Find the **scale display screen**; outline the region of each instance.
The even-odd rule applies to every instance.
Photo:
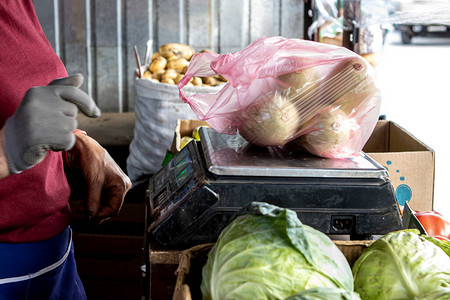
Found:
[[[192,192],[195,186],[195,174],[201,172],[201,169],[199,166],[198,157],[195,150],[195,144],[190,144],[181,151],[162,169],[154,175],[150,182],[150,186],[151,196],[149,200],[150,202],[150,214],[153,215],[158,214],[159,218],[161,218],[168,214],[175,206]]]
[[[193,173],[192,161],[190,157],[187,152],[182,152],[183,155],[177,156],[175,160],[174,159],[175,166],[174,171],[175,169],[175,174],[176,180],[178,187],[181,187]]]

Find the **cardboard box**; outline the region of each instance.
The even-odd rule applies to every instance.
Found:
[[[413,210],[420,211],[433,210],[434,184],[435,156],[434,151],[403,128],[394,122],[384,120],[380,120],[366,144],[363,151],[388,170],[390,179],[393,185],[398,202],[402,207],[407,201]]]
[[[176,153],[180,151],[180,141],[182,137],[187,136],[192,136],[192,133],[194,129],[200,126],[208,126],[208,125],[205,121],[197,120],[182,120],[178,119],[177,122],[176,126],[173,140],[171,150],[172,153]]]
[[[195,246],[182,252],[179,265],[176,271],[177,278],[172,300],[198,300],[202,299],[200,288],[202,278],[201,271],[207,260],[207,254],[214,244],[205,244],[201,245]],[[364,249],[371,245],[375,241],[365,240],[358,241],[334,241],[334,242],[344,255],[351,266],[352,266]]]
[[[402,207],[407,201],[413,210],[420,211],[433,210],[434,184],[435,156],[434,151],[402,127],[394,122],[385,120],[379,120],[371,136],[363,149],[363,151],[388,170],[396,195],[398,202]],[[207,125],[207,123],[199,120],[178,120],[175,133],[172,149],[174,153],[179,152],[179,142],[181,138],[186,135],[191,135],[193,129],[202,125]]]

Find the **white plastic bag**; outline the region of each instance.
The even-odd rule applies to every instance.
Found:
[[[129,153],[127,160],[127,169],[128,175],[133,182],[144,176],[152,175],[157,172],[160,168],[167,151],[171,146],[173,140],[175,127],[178,119],[198,119],[190,107],[179,98],[179,91],[176,85],[167,84],[161,83],[147,79],[141,79],[135,78],[136,103],[135,108],[136,120],[133,139],[130,144]],[[190,86],[185,88],[187,93],[213,93],[218,91],[221,87],[200,87]]]

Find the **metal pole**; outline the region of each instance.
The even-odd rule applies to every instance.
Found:
[[[360,21],[360,12],[361,14],[360,8],[361,0],[344,0],[343,8],[344,12],[343,41],[343,46],[354,52],[358,52],[359,38],[359,29],[358,25]]]

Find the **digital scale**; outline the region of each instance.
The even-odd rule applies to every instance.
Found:
[[[345,159],[336,159],[322,158],[303,152],[276,147],[258,147],[249,143],[239,135],[229,135],[221,134],[211,128],[203,127],[199,130],[200,142],[192,141],[174,156],[172,160],[150,178],[147,194],[147,233],[151,241],[163,246],[173,248],[184,248],[203,243],[215,242],[220,233],[236,214],[241,212],[251,201],[265,202],[295,211],[301,222],[329,235],[349,235],[351,239],[370,239],[374,235],[382,235],[402,228],[402,221],[392,185],[388,178],[388,171],[363,152],[357,157]]]

